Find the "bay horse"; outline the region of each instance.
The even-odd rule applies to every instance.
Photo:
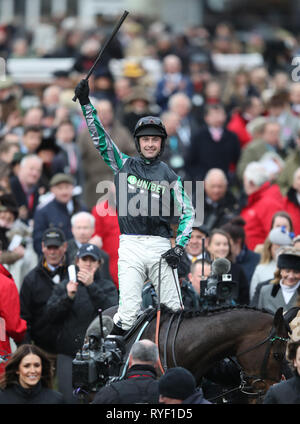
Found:
[[[176,366],[181,366],[190,370],[195,377],[199,386],[203,376],[219,361],[228,357],[233,358],[240,370],[241,382],[240,390],[244,393],[254,396],[262,397],[270,386],[282,378],[282,366],[285,358],[286,346],[288,339],[289,327],[283,316],[283,309],[279,308],[274,315],[269,312],[246,306],[228,306],[220,307],[207,311],[182,311],[174,312],[162,305],[159,329],[158,345],[160,354],[161,369],[159,375],[167,369]],[[153,309],[151,318],[144,318],[125,338],[127,353],[139,334],[140,339],[149,339],[155,342],[156,326],[156,310]],[[113,317],[118,307],[112,307],[103,312],[103,316]],[[94,322],[99,322],[98,318]]]

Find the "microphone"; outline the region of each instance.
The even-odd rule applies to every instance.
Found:
[[[86,332],[86,337],[90,337],[93,336],[99,339],[102,337],[102,333],[101,331],[99,319],[97,316],[91,323],[88,328]],[[102,318],[103,328],[103,337],[105,338],[109,335],[112,330],[114,324],[112,319],[108,316],[103,316]]]
[[[212,274],[215,275],[219,275],[228,274],[231,268],[231,263],[228,259],[224,258],[217,258],[219,259],[215,259],[212,264]]]

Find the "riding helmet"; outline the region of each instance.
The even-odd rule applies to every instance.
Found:
[[[163,153],[165,142],[167,135],[166,129],[160,118],[151,116],[147,116],[139,119],[135,127],[134,132],[134,137],[137,150],[140,153],[139,137],[144,136],[160,136],[162,139],[161,145],[161,149],[159,155]]]

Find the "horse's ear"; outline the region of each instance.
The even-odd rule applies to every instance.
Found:
[[[283,308],[281,307],[279,308],[278,308],[275,314],[273,322],[274,322],[274,326],[277,327],[280,325],[283,320]]]

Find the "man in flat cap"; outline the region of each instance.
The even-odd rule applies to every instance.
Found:
[[[43,204],[36,210],[34,217],[34,227],[33,234],[34,248],[37,254],[41,254],[41,240],[43,232],[48,228],[52,226],[60,228],[64,233],[67,241],[73,237],[71,229],[71,217],[77,212],[85,210],[85,207],[76,200],[73,196],[74,180],[69,174],[59,173],[53,176],[49,183],[51,191],[54,197],[51,201]]]
[[[37,266],[25,276],[20,293],[21,313],[21,317],[27,321],[27,338],[26,342],[33,342],[48,353],[55,353],[56,341],[58,330],[55,326],[50,323],[46,316],[46,308],[47,302],[50,297],[55,286],[63,281],[67,276],[67,267],[65,257],[67,246],[66,238],[63,231],[58,228],[52,227],[43,232],[41,244],[42,255]]]

